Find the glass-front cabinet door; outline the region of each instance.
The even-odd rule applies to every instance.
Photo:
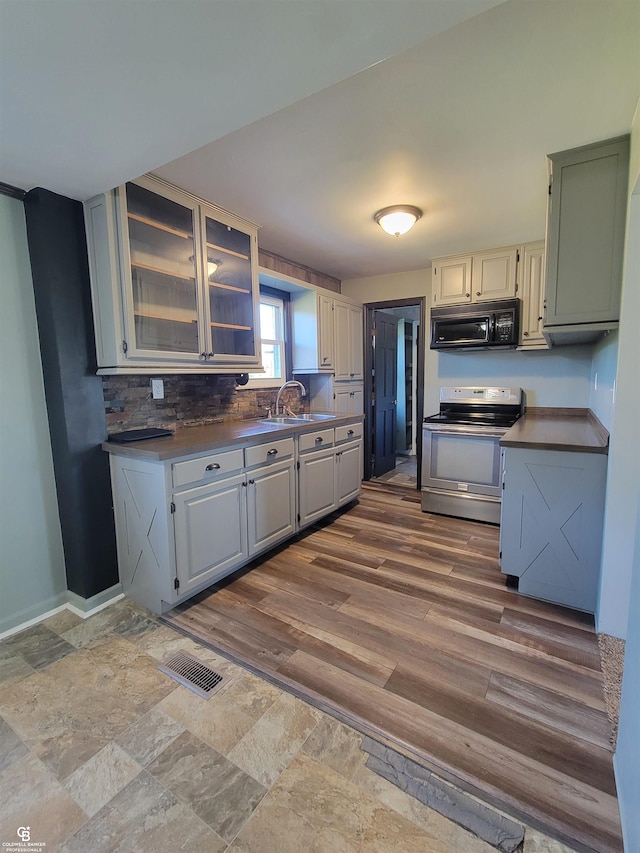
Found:
[[[138,183],[127,183],[121,203],[121,215],[126,221],[128,239],[123,240],[123,261],[130,274],[131,286],[127,294],[127,357],[134,358],[188,361],[199,360],[202,349],[201,313],[198,296],[199,262],[196,246],[197,204],[188,205],[183,197],[172,198],[170,194],[161,195]]]
[[[259,337],[256,312],[256,237],[231,224],[231,220],[222,221],[217,212],[203,208],[202,216],[205,280],[205,309],[210,338],[210,347],[206,355],[210,362],[255,365],[257,361],[256,342]]]

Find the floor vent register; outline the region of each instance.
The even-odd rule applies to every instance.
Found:
[[[157,668],[201,697],[208,699],[222,687],[224,677],[191,655],[182,651],[177,651],[170,656]]]

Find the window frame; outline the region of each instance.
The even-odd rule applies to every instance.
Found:
[[[250,377],[245,389],[259,389],[278,388],[291,377],[291,339],[290,328],[291,324],[290,303],[290,296],[288,292],[260,285],[259,302],[278,303],[282,311],[282,339],[264,339],[261,333],[259,341],[260,353],[263,341],[281,345],[281,354],[283,365],[283,378],[258,376],[252,377],[250,372]]]

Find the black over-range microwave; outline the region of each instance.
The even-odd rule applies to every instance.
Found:
[[[516,347],[519,341],[520,299],[511,299],[436,308],[431,309],[431,349],[451,350],[455,349],[502,348]]]

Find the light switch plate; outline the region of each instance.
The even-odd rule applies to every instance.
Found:
[[[151,379],[152,397],[154,399],[164,399],[164,387],[162,379]]]

